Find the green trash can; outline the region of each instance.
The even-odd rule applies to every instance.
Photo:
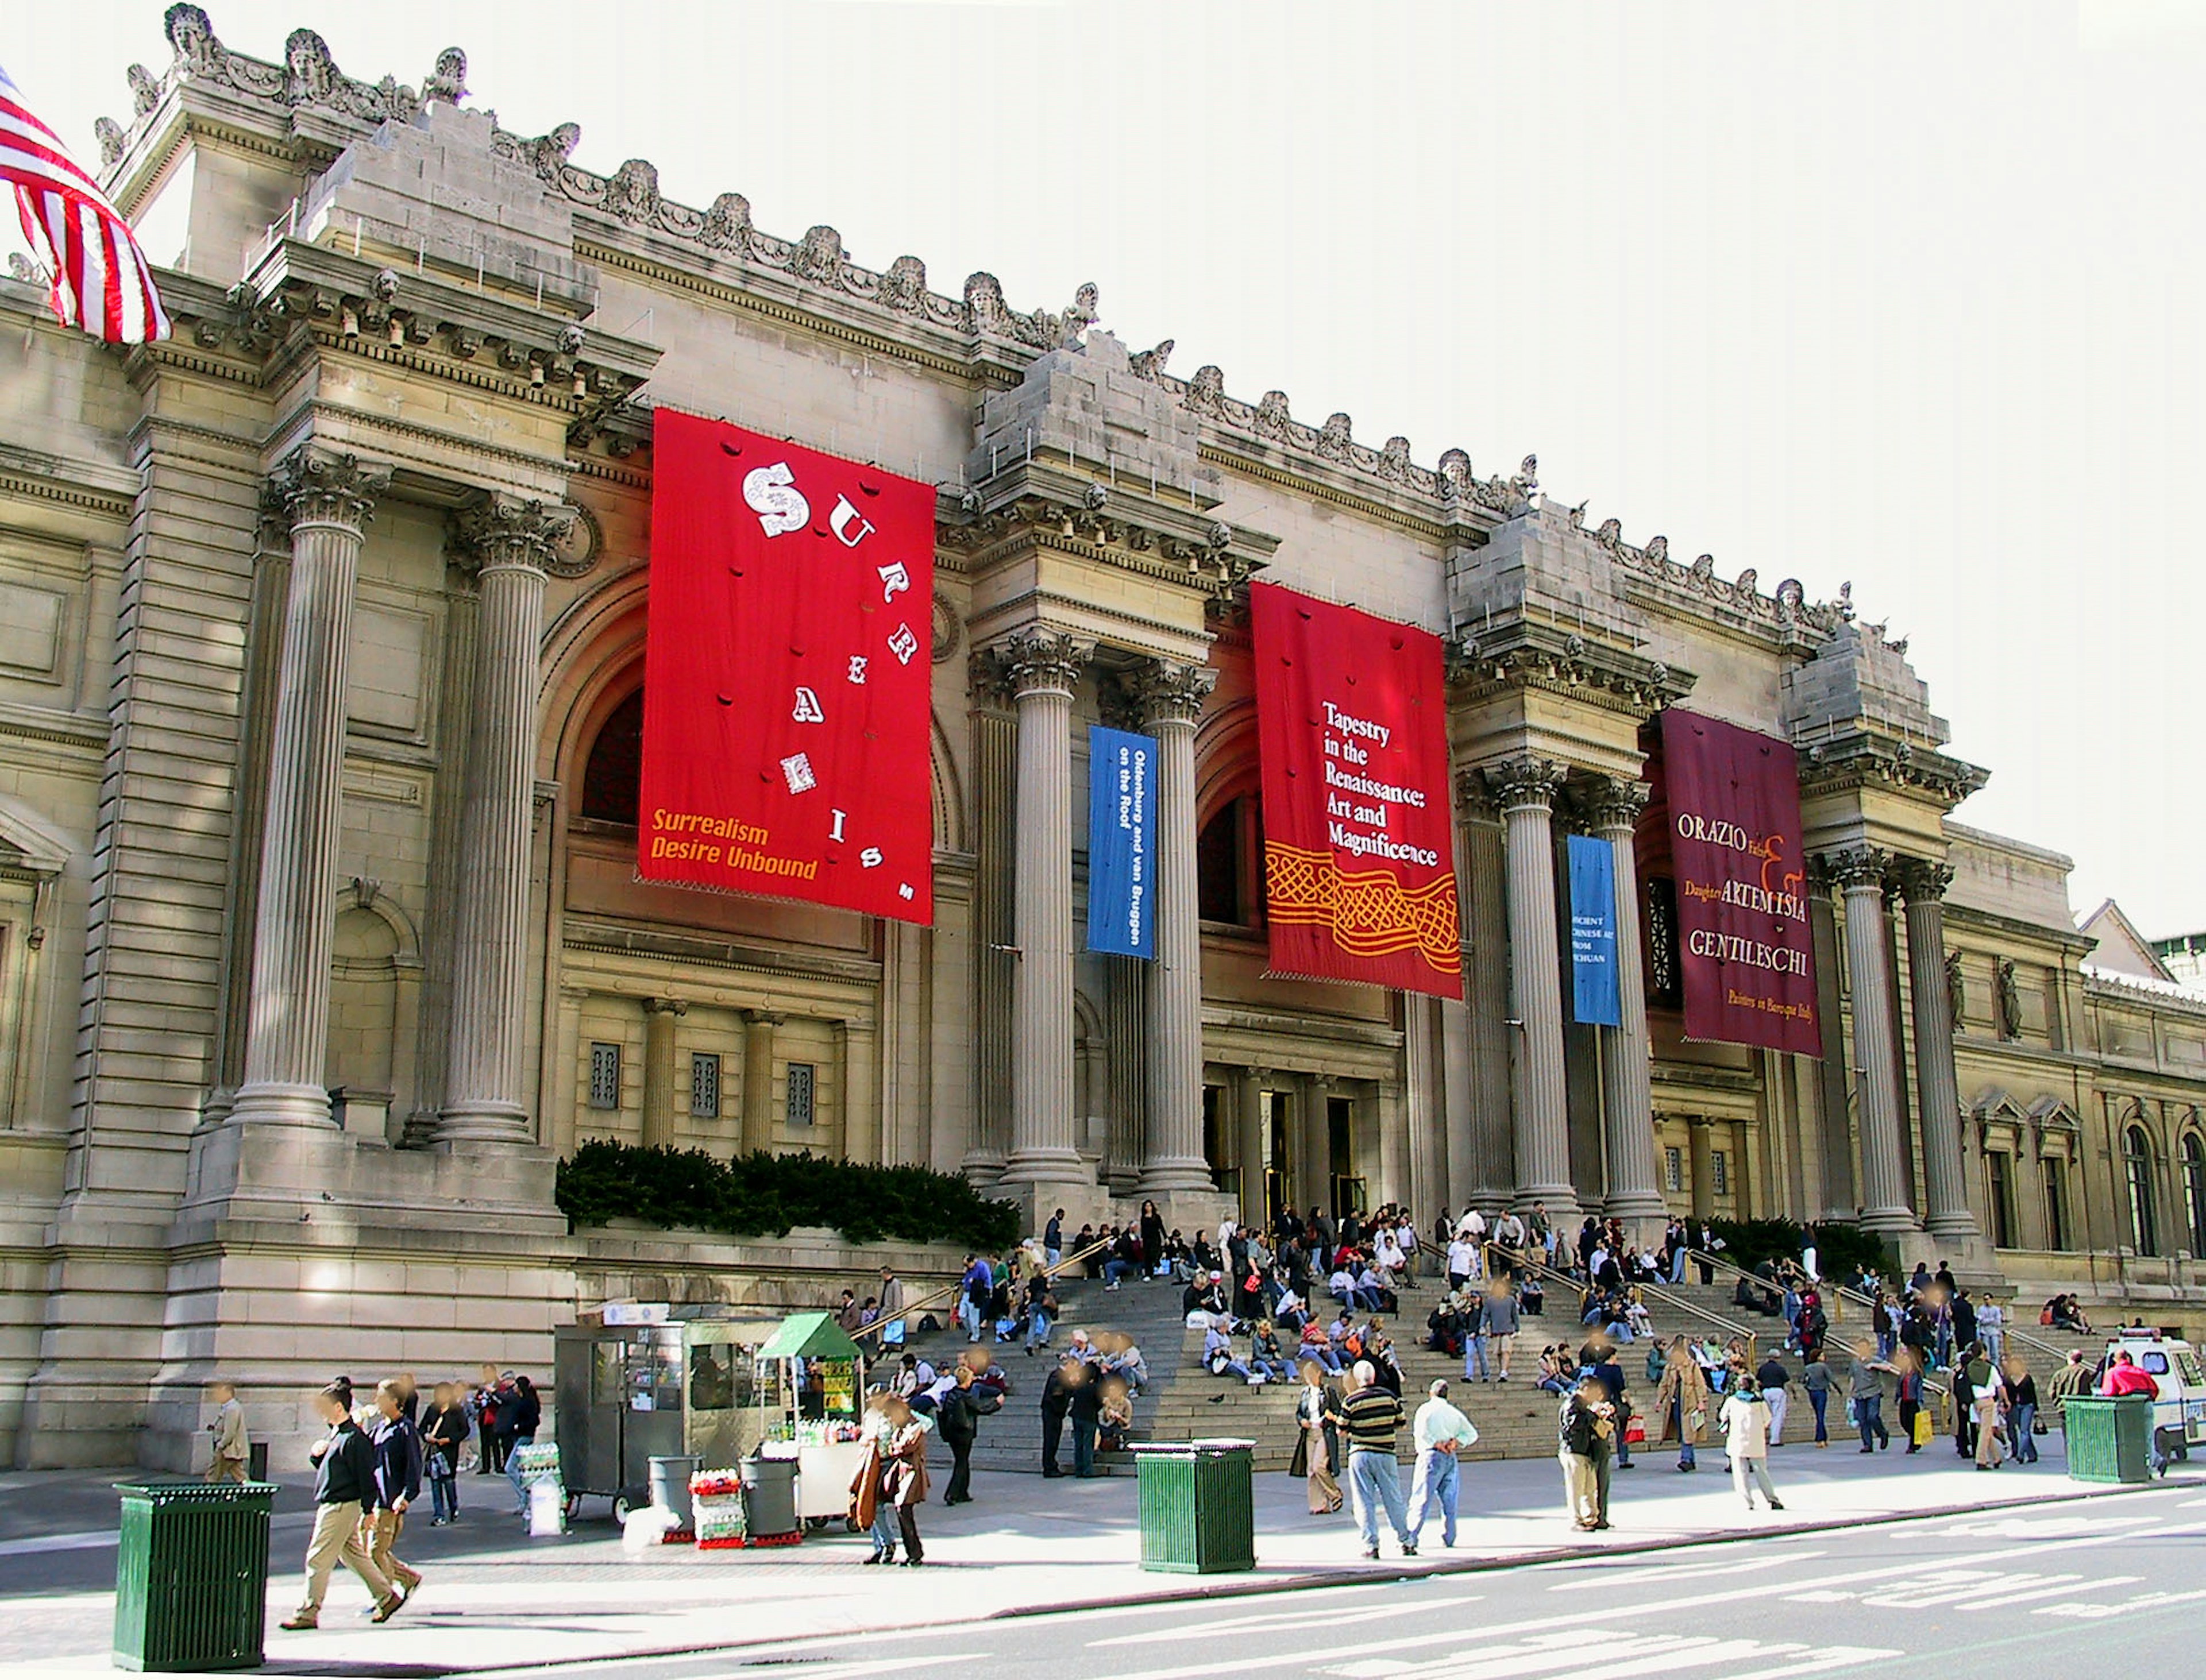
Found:
[[[209,1671],[256,1667],[262,1663],[273,1484],[147,1481],[117,1485],[122,1499],[113,1658],[115,1666],[140,1671]]]
[[[2075,1396],[2064,1402],[2064,1431],[2069,1478],[2084,1483],[2141,1484],[2149,1481],[2152,1474],[2150,1447],[2155,1401],[2145,1396],[2102,1397]]]
[[[1142,1566],[1150,1571],[1189,1574],[1244,1571],[1255,1569],[1253,1442],[1246,1439],[1207,1439],[1182,1444],[1141,1443],[1131,1446],[1137,1461]]]

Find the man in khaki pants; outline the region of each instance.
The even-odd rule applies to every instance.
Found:
[[[315,1523],[306,1556],[305,1595],[299,1608],[281,1626],[292,1631],[315,1629],[333,1567],[341,1560],[363,1582],[375,1603],[374,1620],[384,1623],[403,1602],[370,1557],[360,1534],[364,1502],[373,1499],[373,1447],[351,1418],[352,1390],[345,1384],[331,1384],[315,1397],[314,1407],[331,1432],[316,1448]]]
[[[374,1485],[363,1529],[373,1564],[407,1600],[419,1588],[423,1576],[392,1552],[411,1503],[419,1497],[423,1468],[422,1447],[416,1427],[404,1409],[411,1396],[401,1381],[385,1380],[378,1384],[373,1402],[380,1418],[373,1436]]]
[[[218,1379],[209,1385],[208,1396],[217,1409],[208,1427],[212,1444],[212,1454],[206,1479],[210,1483],[225,1481],[245,1482],[247,1479],[249,1446],[242,1409],[230,1382]]]

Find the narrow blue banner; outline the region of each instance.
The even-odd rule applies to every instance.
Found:
[[[1156,740],[1147,736],[1094,725],[1089,731],[1089,845],[1088,944],[1090,950],[1149,959],[1154,956],[1153,902]]]
[[[1574,1019],[1581,1024],[1620,1026],[1613,847],[1605,839],[1575,835],[1568,837],[1569,902]]]

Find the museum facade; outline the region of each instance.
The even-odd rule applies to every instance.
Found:
[[[198,7],[173,5],[165,68],[129,70],[132,120],[99,125],[104,180],[157,263],[175,337],[121,353],[56,328],[34,273],[0,289],[0,1451],[21,1463],[188,1461],[199,1385],[219,1370],[268,1404],[333,1370],[545,1363],[552,1326],[620,1294],[818,1290],[865,1258],[813,1241],[739,1248],[668,1234],[570,1233],[552,1203],[554,1162],[586,1138],[926,1164],[1088,1218],[1153,1195],[1191,1230],[1231,1203],[1447,1206],[1854,1220],[1992,1284],[2197,1322],[2206,1230],[2206,1006],[2115,914],[2077,927],[2062,856],[1955,820],[1986,772],[1957,759],[1900,643],[1836,597],[1681,557],[1542,497],[1534,462],[1498,474],[1294,415],[1284,392],[1245,401],[1167,343],[1131,353],[1102,327],[1092,286],[1061,310],[1016,311],[985,272],[943,294],[915,256],[862,267],[832,227],[771,235],[732,191],[697,209],[663,197],[649,162],[584,170],[573,125],[527,138],[467,102],[456,51],[414,87],[348,77],[308,29],[271,63],[224,46]],[[933,485],[931,924],[647,882],[635,856],[655,408],[721,419]],[[1463,998],[1283,978],[1269,968],[1249,587],[1259,576],[1443,637]],[[1678,903],[1646,823],[1654,722],[1678,706],[1789,742],[1797,754],[1821,1054],[1687,1040],[1679,1007]],[[1085,950],[1087,724],[1135,724],[1158,742],[1156,961]],[[1567,1004],[1557,856],[1570,834],[1607,841],[1616,861],[1621,1023],[1583,1026]]]

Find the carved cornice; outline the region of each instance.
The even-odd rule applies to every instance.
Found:
[[[1566,780],[1566,767],[1561,764],[1526,754],[1483,768],[1483,774],[1503,814],[1522,809],[1552,810],[1555,796]]]
[[[1126,684],[1144,722],[1152,725],[1166,723],[1195,724],[1220,675],[1215,668],[1153,659],[1131,674]]]
[[[1028,629],[1011,634],[975,652],[973,667],[976,681],[998,691],[1001,697],[1012,702],[1031,694],[1052,693],[1070,696],[1094,651],[1094,643],[1069,634],[1044,629]]]
[[[1858,729],[1849,734],[1798,746],[1798,780],[1804,795],[1853,792],[1869,788],[1908,789],[1924,795],[1948,812],[1988,782],[1989,771],[1940,751]]]
[[[1688,566],[1670,559],[1666,537],[1656,535],[1640,546],[1622,540],[1620,521],[1613,518],[1605,521],[1592,533],[1593,539],[1629,570],[1670,589],[1732,609],[1780,631],[1795,631],[1813,641],[1854,619],[1851,582],[1842,584],[1838,597],[1830,603],[1808,603],[1803,584],[1797,579],[1785,579],[1769,596],[1759,593],[1757,571],[1750,567],[1729,581],[1716,577],[1713,556],[1703,553]],[[1583,511],[1573,510],[1572,524],[1579,524]]]
[[[1891,854],[1883,849],[1867,845],[1856,845],[1821,853],[1818,859],[1825,878],[1846,893],[1874,887],[1881,895],[1893,861]]]
[[[450,552],[455,562],[468,570],[482,571],[516,567],[546,574],[575,577],[587,570],[594,557],[594,545],[586,538],[577,543],[577,527],[587,533],[578,509],[494,491],[479,491],[469,496],[449,517]]]
[[[1060,465],[1035,461],[1011,468],[986,486],[942,497],[938,506],[938,546],[972,574],[1040,545],[1219,596],[1230,595],[1265,564],[1279,545],[1276,538],[1213,517],[1195,507],[1175,507],[1136,493],[1121,493]]]
[[[388,489],[393,470],[389,463],[364,461],[355,456],[310,443],[301,446],[283,460],[271,474],[264,492],[264,510],[278,527],[288,533],[304,524],[333,525],[359,534],[372,517],[374,503]]]
[[[1643,720],[1690,694],[1698,678],[1631,650],[1558,626],[1541,623],[1520,615],[1464,634],[1450,648],[1449,680],[1458,699],[1472,701],[1503,691],[1532,689],[1570,697],[1574,700]]]

